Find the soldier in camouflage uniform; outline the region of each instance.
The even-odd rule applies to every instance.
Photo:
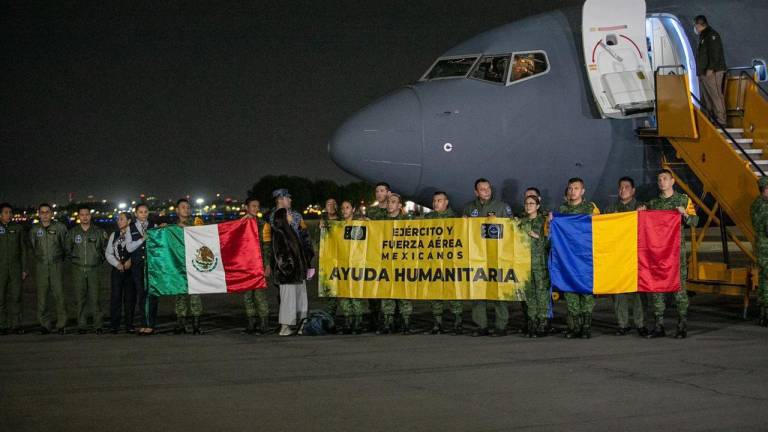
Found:
[[[688,196],[674,191],[675,180],[670,170],[664,169],[657,174],[657,182],[660,192],[659,196],[651,200],[646,207],[650,210],[677,210],[681,215],[684,221],[681,225],[680,266],[680,288],[674,295],[676,305],[678,313],[678,322],[675,338],[681,339],[687,337],[687,314],[689,303],[686,289],[687,269],[687,258],[683,233],[685,225],[692,227],[698,223],[698,218],[693,204]],[[653,296],[653,307],[655,319],[655,328],[648,336],[652,338],[665,336],[663,317],[665,309],[665,294],[656,292]]]
[[[568,329],[565,335],[566,338],[571,338],[580,337],[586,339],[591,337],[591,329],[592,313],[595,303],[594,295],[588,294],[564,293],[567,305],[568,313],[567,319]],[[595,203],[584,200],[585,188],[584,181],[580,178],[571,178],[568,182],[568,186],[566,190],[567,202],[561,205],[558,212],[562,214],[584,214],[599,215],[600,211]]]
[[[192,327],[191,332],[196,335],[203,334],[200,325],[200,319],[203,309],[202,301],[199,294],[185,295],[177,295],[175,298],[175,313],[177,320],[177,324],[174,330],[174,334],[181,334],[189,332],[186,319],[190,312],[192,317]],[[182,198],[176,202],[176,209],[178,216],[177,226],[186,227],[196,225],[203,225],[202,219],[191,216],[191,207],[188,200]]]
[[[509,312],[506,301],[490,301],[480,300],[473,303],[472,312],[473,320],[479,328],[471,334],[475,337],[480,336],[503,336],[507,334],[506,328],[509,320]],[[476,199],[466,204],[463,211],[463,217],[497,217],[512,218],[512,209],[508,204],[494,199],[491,183],[487,179],[482,178],[475,180],[474,189]],[[492,333],[488,330],[487,307],[489,303],[493,305],[495,313],[495,320],[496,330]]]
[[[402,320],[402,331],[404,335],[409,335],[413,333],[410,327],[410,320],[413,309],[413,305],[411,300],[403,299],[383,299],[381,303],[381,307],[383,315],[383,323],[381,329],[376,333],[381,334],[388,334],[394,331],[394,319],[397,308],[399,309]],[[407,215],[402,212],[402,199],[399,194],[391,193],[388,199],[388,212],[386,220],[407,220],[411,218]]]
[[[268,327],[269,307],[267,297],[267,288],[246,291],[243,295],[243,297],[247,320],[247,326],[244,333],[251,334],[255,333],[260,334],[267,334]],[[263,234],[264,221],[259,217],[260,207],[260,203],[256,198],[250,197],[245,200],[246,214],[243,218],[251,218],[257,221],[262,257],[264,276],[267,281],[271,273],[270,259],[270,255],[264,252],[264,243]],[[257,327],[256,318],[258,314],[259,324]]]
[[[13,214],[11,205],[7,203],[0,203],[0,335],[5,335],[9,333],[23,334],[24,330],[20,327],[22,308],[22,282],[28,275],[27,260],[27,242],[24,236],[24,230],[20,225],[12,221]]]
[[[437,219],[454,218],[458,215],[450,208],[450,204],[447,193],[440,191],[434,193],[433,198],[433,211],[424,216],[425,219]],[[462,319],[463,311],[463,303],[459,300],[448,300],[448,306],[450,311],[454,317],[454,322],[453,335],[459,335],[463,333]],[[443,333],[442,321],[444,306],[444,300],[435,300],[430,302],[434,321],[433,329],[429,332],[433,335]]]
[[[345,325],[340,329],[340,333],[345,334],[360,334],[362,329],[364,304],[362,299],[354,298],[341,298],[339,303],[342,313],[345,318]],[[346,200],[341,202],[341,214],[342,218],[345,223],[350,223],[355,220],[355,209],[351,201]]]
[[[626,293],[613,295],[615,313],[617,318],[618,328],[615,334],[619,336],[626,335],[631,329],[629,326],[629,309],[631,304],[634,323],[640,336],[644,337],[648,334],[644,324],[644,314],[642,297],[642,293]],[[629,212],[637,210],[641,205],[635,198],[636,192],[634,180],[629,177],[622,177],[618,183],[618,201],[612,204],[606,208],[605,213],[614,213]]]
[[[88,206],[82,205],[78,209],[78,216],[80,223],[70,229],[66,241],[67,252],[72,264],[72,278],[76,296],[78,328],[78,334],[86,334],[88,316],[92,316],[93,326],[97,335],[102,333],[103,314],[99,299],[102,267],[105,260],[105,253],[107,234],[102,228],[91,224],[91,210]],[[135,303],[128,306],[135,309]]]
[[[392,192],[389,184],[385,182],[380,182],[375,185],[375,196],[377,204],[366,209],[366,218],[372,220],[383,220],[387,218],[387,205],[389,196]],[[382,301],[379,299],[368,299],[368,306],[370,314],[369,331],[378,331],[380,327],[382,318]]]
[[[751,207],[751,216],[755,239],[755,245],[754,250],[757,257],[757,261],[759,273],[758,278],[758,289],[757,296],[760,313],[758,324],[764,327],[768,326],[768,177],[762,177],[758,179],[758,187],[760,192],[760,196],[756,198]]]
[[[42,204],[37,208],[40,222],[33,225],[29,233],[31,247],[35,260],[35,277],[37,288],[37,313],[41,328],[41,334],[48,334],[51,330],[51,324],[48,297],[49,291],[53,298],[57,314],[56,326],[59,334],[64,335],[66,331],[67,314],[62,283],[62,267],[66,252],[66,243],[67,229],[65,225],[53,219],[53,211],[51,206],[47,204]]]
[[[329,221],[338,221],[339,219],[337,201],[333,198],[328,198],[325,203],[324,210],[321,215],[320,226],[319,225],[321,231],[326,229]],[[335,297],[328,297],[324,300],[326,301],[325,309],[328,314],[335,318],[338,310],[338,299]]]
[[[525,332],[529,338],[534,338],[547,335],[546,328],[550,294],[550,281],[547,267],[548,243],[545,233],[546,216],[540,213],[541,204],[539,199],[535,196],[529,196],[524,199],[525,214],[518,224],[521,231],[528,234],[531,244],[531,278],[526,286],[526,327]]]

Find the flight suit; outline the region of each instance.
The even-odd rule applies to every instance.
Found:
[[[631,304],[633,321],[639,333],[643,336],[645,335],[643,302],[641,293],[627,293],[623,294],[617,294],[613,295],[614,307],[618,325],[617,335],[624,335],[629,329],[629,310]],[[623,203],[619,201],[609,206],[605,211],[606,214],[636,211],[641,204],[634,197],[627,203]]]
[[[686,225],[690,227],[696,226],[698,222],[698,218],[693,204],[689,197],[685,194],[674,192],[670,197],[666,198],[660,196],[652,199],[646,207],[650,210],[675,210],[679,207],[685,208],[685,215],[683,215],[683,224],[681,224],[680,267],[680,289],[674,295],[675,302],[678,312],[678,322],[676,338],[683,338],[687,336],[687,314],[689,303],[686,289],[687,271],[687,256],[685,248],[685,241],[683,233]],[[653,307],[656,324],[652,336],[656,337],[664,335],[663,318],[665,307],[665,293],[653,293]]]
[[[263,334],[267,332],[269,312],[269,308],[267,296],[267,288],[245,291],[243,297],[246,314],[248,322],[247,333],[252,333],[257,331]],[[263,270],[269,268],[270,264],[270,258],[269,254],[265,253],[263,232],[264,222],[261,218],[256,218],[262,255]],[[258,314],[260,322],[259,328],[256,327],[256,318]]]
[[[18,331],[21,324],[22,302],[22,273],[28,273],[27,262],[27,242],[24,236],[24,228],[11,220],[7,225],[0,222],[0,331],[4,332],[8,330]]]
[[[52,295],[57,318],[56,325],[58,330],[63,333],[67,322],[67,316],[62,281],[62,268],[64,259],[66,255],[66,245],[67,229],[65,225],[54,220],[46,227],[39,223],[34,224],[29,233],[30,243],[35,262],[35,277],[37,289],[37,310],[38,320],[45,333],[51,330],[51,322],[48,299],[48,293]]]
[[[761,177],[758,181],[758,186],[760,190],[760,194],[751,205],[751,217],[755,238],[755,246],[754,250],[757,258],[758,270],[758,284],[757,299],[760,310],[759,324],[762,326],[768,326],[768,200],[762,196],[762,191],[768,184],[768,177]]]
[[[527,332],[530,338],[545,334],[550,300],[550,281],[547,264],[549,242],[545,234],[546,216],[540,214],[532,219],[525,216],[519,223],[519,229],[526,234],[532,232],[540,236],[536,238],[529,236],[531,248],[531,279],[525,288],[527,322]]]
[[[483,335],[488,333],[487,305],[491,303],[495,312],[495,318],[496,334],[501,335],[506,333],[506,329],[509,319],[509,310],[505,301],[495,301],[477,300],[473,302],[472,311],[472,316],[473,320],[480,329],[474,335]],[[476,199],[466,204],[463,210],[463,216],[468,217],[486,217],[491,216],[509,218],[513,217],[511,208],[508,204],[498,201],[493,198],[486,202],[482,202],[478,197]]]
[[[188,332],[186,317],[191,314],[193,321],[193,333],[199,333],[199,319],[203,310],[202,300],[200,294],[187,294],[185,295],[177,295],[175,298],[175,305],[174,309],[177,320],[177,325],[174,331],[176,334]],[[202,219],[191,216],[187,220],[179,219],[177,225],[183,227],[203,225],[204,223]]]
[[[66,240],[66,249],[72,265],[72,280],[76,298],[78,329],[83,332],[86,328],[88,315],[92,316],[94,329],[102,329],[103,314],[99,300],[101,276],[101,269],[105,259],[104,255],[107,236],[106,232],[101,228],[92,224],[87,231],[83,230],[81,225],[76,225],[69,230]]]
[[[382,333],[388,333],[393,330],[395,313],[399,309],[403,325],[403,334],[411,334],[410,324],[410,320],[413,310],[413,304],[411,300],[405,299],[381,299],[381,309],[383,316],[383,320]],[[387,216],[384,220],[409,220],[412,218],[404,213],[395,217]]]
[[[463,305],[462,301],[458,300],[449,300],[447,303],[450,311],[454,316],[454,332],[458,334],[462,333]],[[434,323],[433,334],[442,333],[442,320],[445,302],[442,300],[434,300],[430,302]],[[442,212],[435,211],[428,213],[424,216],[424,219],[433,219],[454,218],[458,215],[450,208]]]
[[[382,299],[368,299],[368,307],[370,314],[370,320],[369,329],[372,331],[377,331],[382,321]],[[386,208],[376,206],[372,206],[366,209],[366,217],[371,220],[380,220],[387,219],[387,212]]]
[[[592,314],[595,303],[594,295],[588,294],[564,293],[568,310],[567,323],[569,328],[565,338],[572,338],[578,336],[585,338],[591,337],[591,328]],[[563,203],[559,208],[558,212],[562,214],[584,214],[599,215],[600,211],[595,203],[584,201],[574,206],[568,203]]]

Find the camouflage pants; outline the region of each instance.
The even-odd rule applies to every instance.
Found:
[[[383,299],[381,302],[381,309],[384,316],[393,316],[398,306],[400,311],[401,316],[405,319],[409,319],[412,313],[413,309],[413,305],[411,300],[387,299]]]
[[[547,319],[550,298],[548,273],[545,271],[536,271],[532,272],[532,279],[525,289],[526,300],[524,309],[529,320],[536,320],[543,321]]]
[[[568,313],[572,316],[578,316],[582,314],[591,314],[593,311],[595,303],[595,299],[593,295],[585,294],[564,293],[565,298],[566,300]]]
[[[243,299],[247,318],[254,318],[258,315],[259,318],[264,319],[268,318],[269,314],[269,307],[267,297],[266,289],[259,289],[247,291],[243,294]]]
[[[758,283],[757,298],[758,304],[764,307],[768,307],[768,251],[764,251],[758,250],[758,267],[759,271],[758,278]]]
[[[678,312],[678,316],[683,319],[687,318],[687,313],[689,304],[689,300],[686,289],[687,269],[687,265],[682,265],[680,269],[680,289],[674,293],[674,299]],[[655,293],[653,296],[653,305],[654,315],[657,322],[662,322],[666,306],[665,303],[665,293]],[[685,263],[685,260],[680,261]]]
[[[629,310],[631,304],[633,320],[636,328],[642,328],[644,325],[644,314],[642,298],[640,293],[629,293],[625,294],[617,294],[613,296],[614,308],[619,328],[629,328]]]
[[[328,314],[334,317],[336,316],[339,305],[339,299],[336,297],[327,297],[326,299],[325,310]]]
[[[509,318],[508,302],[502,301],[483,301],[474,301],[472,308],[472,316],[473,320],[478,327],[482,329],[487,329],[488,325],[487,310],[488,303],[494,307],[495,315],[495,327],[500,330],[506,329]]]
[[[445,301],[441,300],[436,300],[430,302],[431,309],[434,320],[438,323],[442,323],[442,319],[444,308]],[[462,316],[463,311],[463,302],[458,300],[447,300],[449,311],[454,315]]]
[[[203,307],[201,297],[200,295],[177,295],[175,298],[175,308],[174,308],[177,320],[186,318],[191,311],[191,317],[199,317],[202,313]]]
[[[364,308],[362,299],[346,298],[341,298],[339,303],[343,314],[346,317],[362,317]]]

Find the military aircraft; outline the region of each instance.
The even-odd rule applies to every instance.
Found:
[[[768,17],[768,6],[764,2],[701,0],[678,2],[631,0],[589,0],[584,3],[521,19],[475,36],[440,55],[418,81],[390,93],[355,113],[340,126],[327,145],[331,157],[341,168],[367,181],[388,181],[395,190],[427,206],[435,190],[447,191],[456,209],[473,198],[473,181],[481,176],[492,180],[496,195],[511,204],[519,204],[525,187],[536,186],[541,189],[545,205],[551,208],[561,202],[568,177],[581,177],[586,181],[587,197],[605,205],[615,197],[617,179],[628,174],[639,183],[654,184],[654,174],[659,167],[658,149],[645,144],[636,134],[636,129],[654,123],[654,72],[696,74],[693,18],[701,13],[709,17],[710,25],[722,35],[728,66],[756,66],[764,76],[768,47],[761,34]],[[690,79],[690,92],[699,96],[697,79]]]

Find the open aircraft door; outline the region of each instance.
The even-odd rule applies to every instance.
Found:
[[[587,0],[583,5],[582,32],[585,64],[593,93],[602,116],[620,119],[653,115],[654,110],[654,92],[653,73],[648,56],[648,43],[646,37],[646,5],[644,0]]]

